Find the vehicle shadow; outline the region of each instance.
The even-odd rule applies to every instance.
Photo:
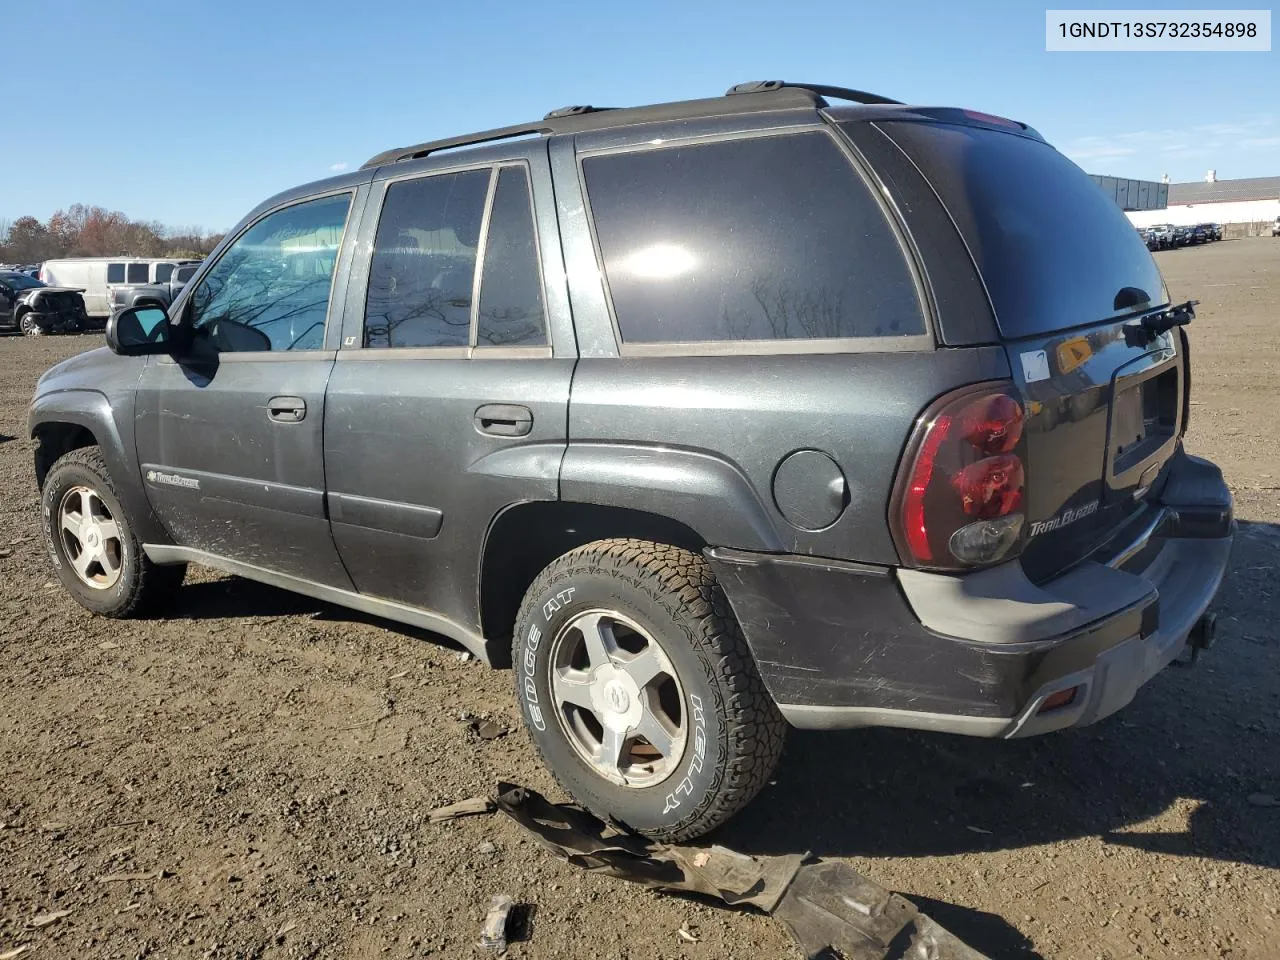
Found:
[[[1280,569],[1280,525],[1242,522],[1227,578],[1214,606],[1221,613],[1218,643],[1193,667],[1167,669],[1145,686],[1127,708],[1094,726],[1026,740],[997,741],[888,729],[827,733],[793,732],[776,779],[757,800],[716,835],[717,841],[751,853],[781,854],[808,850],[819,856],[917,857],[1000,850],[1095,836],[1114,846],[1280,868],[1280,811],[1255,794],[1280,795],[1280,702],[1273,679],[1280,668],[1280,644],[1273,624],[1280,621],[1280,592],[1273,587]]]
[[[16,437],[4,434],[0,434],[0,444],[2,444],[14,440]]]
[[[991,958],[1019,957],[1023,960],[1047,960],[1034,947],[1033,941],[999,915],[913,894],[902,894],[922,912],[974,949]]]
[[[151,619],[182,620],[200,620],[228,618],[306,616],[318,621],[357,623],[381,627],[452,650],[461,651],[463,647],[443,635],[304,596],[287,590],[239,577],[230,576],[223,579],[184,583],[171,603],[145,615]]]

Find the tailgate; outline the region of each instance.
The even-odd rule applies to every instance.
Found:
[[[1046,578],[1093,551],[1117,534],[1142,511],[1146,494],[1161,478],[1161,469],[1175,451],[1181,427],[1185,381],[1176,332],[1162,334],[1148,343],[1136,317],[1068,333],[1025,339],[1006,346],[1015,381],[1022,393],[1027,414],[1026,544],[1022,556],[1024,568],[1034,581]]]
[[[1073,163],[1021,126],[896,120],[880,126],[920,168],[952,216],[986,288],[1025,409],[1024,568],[1032,579],[1044,579],[1082,558],[1107,541],[1127,534],[1126,524],[1142,512],[1147,488],[1159,483],[1161,467],[1173,454],[1180,435],[1185,377],[1177,332],[1148,337],[1140,320],[1170,304],[1167,289],[1147,247],[1116,203]]]

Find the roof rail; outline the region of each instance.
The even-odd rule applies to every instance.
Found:
[[[806,106],[825,106],[825,96],[871,104],[898,104],[895,100],[864,92],[824,85],[789,83],[781,81],[755,81],[734,86],[727,94],[762,94],[760,101],[744,96],[741,102],[727,101],[722,97],[619,109],[581,105],[570,106],[551,111],[542,120],[457,136],[387,150],[366,161],[360,169],[365,169],[427,156],[440,151],[525,136],[580,132],[609,125],[612,119],[598,115],[616,113],[618,122],[649,122],[726,112],[730,113],[749,112],[753,110]]]
[[[456,147],[480,144],[523,136],[552,133],[552,127],[544,121],[504,127],[463,135],[388,150],[373,157],[362,165],[361,169],[376,167],[389,163],[424,157],[432,153]]]
[[[750,81],[734,85],[726,92],[726,96],[744,94],[768,92],[785,88],[796,88],[808,90],[822,97],[827,97],[865,104],[900,104],[900,101],[876,94],[849,88],[828,85],[770,80],[766,81]]]
[[[616,108],[600,107],[596,107],[589,105],[573,105],[556,109],[549,112],[544,116],[543,120],[551,120],[571,116],[575,116],[606,111]]]

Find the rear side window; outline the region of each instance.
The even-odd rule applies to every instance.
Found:
[[[598,241],[622,340],[627,343],[858,338],[923,334],[926,330],[917,292],[900,245],[876,200],[829,135],[816,132],[680,146],[585,158],[583,169]]]
[[[156,283],[166,283],[170,280],[176,265],[167,263],[156,264]]]
[[[149,265],[145,263],[131,263],[127,265],[127,282],[133,284],[143,284],[148,283]]]
[[[1001,332],[1007,338],[1026,337],[1099,322],[1122,313],[1141,298],[1132,291],[1140,290],[1154,307],[1168,300],[1160,274],[1144,242],[1118,207],[1084,172],[1047,144],[1019,135],[970,126],[899,121],[882,124],[885,132],[913,159],[947,206],[969,247],[991,297]]]
[[[125,283],[125,264],[121,263],[109,263],[107,266],[107,283],[112,284]]]
[[[190,280],[197,270],[197,265],[179,267],[175,278],[177,282],[184,283]]]
[[[485,169],[425,177],[392,184],[388,189],[376,235],[366,302],[364,341],[366,347],[416,347],[467,346],[470,342],[470,318],[478,246],[491,172]]]
[[[508,166],[499,170],[486,242],[477,325],[477,346],[537,346],[546,344],[545,316],[528,177],[524,167]]]

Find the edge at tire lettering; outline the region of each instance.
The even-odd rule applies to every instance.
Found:
[[[527,705],[531,724],[540,732],[545,731],[545,723],[539,702],[535,679],[536,655],[543,634],[535,624],[529,628],[527,636],[522,666],[524,676],[521,686]]]

